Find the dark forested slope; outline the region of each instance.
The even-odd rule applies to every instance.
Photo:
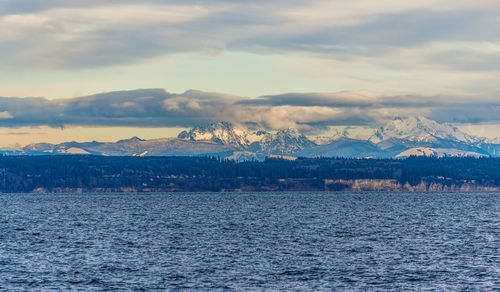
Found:
[[[372,159],[300,158],[296,160],[268,159],[262,162],[239,162],[214,158],[198,157],[113,157],[70,155],[66,156],[0,156],[0,192],[65,192],[138,191],[260,191],[301,190],[500,190],[500,158],[435,158],[415,157],[397,160],[387,159]]]

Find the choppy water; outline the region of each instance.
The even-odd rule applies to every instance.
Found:
[[[70,290],[125,291],[190,289],[195,290],[319,290],[335,288],[339,290],[402,290],[445,289],[500,290],[500,195],[496,193],[413,193],[269,193],[247,194],[173,194],[5,195],[0,195],[0,290]]]

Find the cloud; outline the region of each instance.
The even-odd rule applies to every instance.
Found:
[[[150,3],[146,4],[134,3],[115,3],[74,7],[61,4],[28,14],[8,14],[0,17],[0,42],[3,47],[2,51],[11,57],[7,60],[14,65],[28,66],[32,63],[35,67],[48,68],[67,68],[100,66],[129,63],[144,58],[149,58],[167,53],[198,49],[202,44],[194,38],[197,33],[189,33],[184,26],[189,23],[193,25],[210,16],[227,10],[225,6],[173,5]]]
[[[15,117],[13,116],[7,111],[2,111],[4,112],[0,112],[0,119],[12,119]]]
[[[73,0],[3,0],[0,6],[0,72],[6,76],[16,70],[21,81],[27,76],[53,75],[59,86],[71,87],[97,71],[84,70],[90,68],[127,67],[141,71],[139,64],[154,63],[166,56],[177,54],[195,58],[200,54],[214,59],[214,74],[221,80],[240,78],[249,84],[256,83],[251,74],[258,74],[267,68],[238,68],[230,74],[223,69],[228,62],[234,68],[234,59],[223,60],[225,51],[245,56],[269,55],[269,59],[285,59],[269,66],[285,67],[283,76],[300,84],[301,80],[313,81],[293,89],[314,88],[316,80],[323,80],[331,88],[367,88],[380,91],[420,92],[414,95],[394,94],[370,91],[345,91],[333,93],[290,93],[253,98],[191,90],[178,95],[159,89],[113,92],[71,99],[21,98],[0,98],[0,126],[9,127],[48,125],[52,127],[63,127],[67,125],[165,127],[185,127],[218,120],[227,120],[273,129],[293,126],[309,129],[334,125],[377,125],[385,120],[400,116],[424,115],[442,122],[500,122],[499,96],[482,92],[499,92],[496,82],[500,77],[500,29],[500,2],[496,0],[423,0],[419,1],[367,0],[258,0],[240,1],[218,0],[144,0]],[[202,71],[180,64],[171,70],[192,71],[193,81],[204,78]],[[143,69],[136,79],[147,79],[153,74],[160,77],[164,71]],[[440,95],[421,95],[428,92],[478,92],[473,95],[444,94]],[[103,71],[107,82],[111,84],[116,70]],[[252,71],[248,81],[235,72]],[[27,86],[46,85],[44,77]]]
[[[315,130],[335,125],[361,125],[374,127],[394,118],[422,115],[441,122],[465,123],[478,122],[500,123],[500,102],[496,96],[441,95],[431,96],[407,95],[403,96],[391,95],[367,91],[346,91],[335,93],[293,93],[252,98],[233,95],[190,90],[181,94],[169,93],[162,89],[144,89],[140,90],[112,92],[77,98],[52,100],[41,98],[0,98],[1,127],[42,126],[60,127],[71,126],[155,127],[188,127],[218,121],[228,121],[268,129],[279,129],[295,127],[305,130]]]
[[[304,52],[335,60],[371,58],[373,63],[382,66],[407,65],[406,59],[393,58],[403,52],[415,61],[412,66],[442,66],[471,70],[486,70],[499,69],[487,63],[493,53],[475,50],[475,44],[490,42],[497,45],[500,41],[500,31],[491,28],[500,26],[500,3],[494,0],[465,1],[447,0],[397,1],[388,0],[376,1],[369,0],[333,1],[318,0],[268,1],[259,0],[247,1],[190,1],[132,1],[110,1],[82,0],[76,1],[40,0],[5,0],[0,15],[0,52],[4,56],[2,61],[14,66],[52,68],[76,68],[121,65],[181,52],[196,52],[217,55],[223,50],[265,53],[291,53]],[[466,42],[473,45],[454,49],[453,44]],[[441,58],[443,54],[451,57]]]

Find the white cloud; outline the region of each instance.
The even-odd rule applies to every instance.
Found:
[[[1,112],[0,113],[0,119],[12,119],[15,117],[12,115],[7,111],[3,111]]]

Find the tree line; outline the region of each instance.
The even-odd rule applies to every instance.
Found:
[[[9,193],[31,192],[39,190],[48,192],[55,191],[71,191],[78,190],[84,192],[107,191],[226,191],[307,190],[325,190],[325,180],[387,179],[391,179],[403,184],[417,185],[422,182],[459,185],[466,183],[484,186],[500,187],[500,158],[469,158],[447,157],[443,158],[415,157],[404,159],[356,159],[334,158],[300,158],[292,160],[269,158],[262,162],[254,161],[239,162],[213,157],[115,157],[72,155],[62,156],[0,156],[0,192]]]

